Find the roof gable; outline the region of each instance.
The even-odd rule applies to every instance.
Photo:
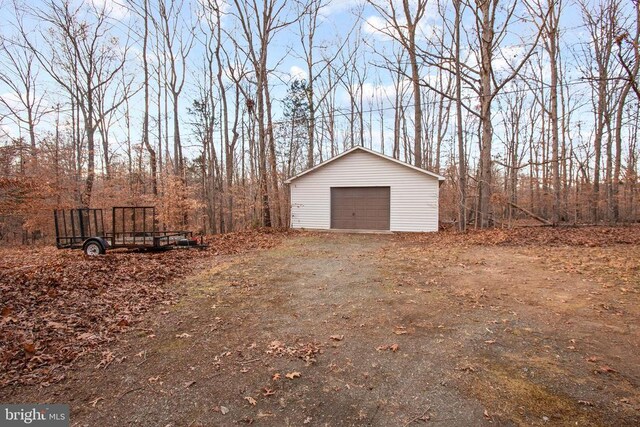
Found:
[[[409,164],[361,146],[356,146],[319,164],[300,173],[284,181],[288,184],[297,179],[331,163],[356,151],[362,151],[379,157],[385,160],[390,161],[405,167],[409,168],[437,179],[440,181],[444,181],[446,179],[442,176],[418,167]]]

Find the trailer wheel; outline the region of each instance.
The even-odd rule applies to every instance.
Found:
[[[104,246],[97,240],[91,240],[86,242],[83,246],[83,250],[86,255],[91,256],[103,255],[106,252]]]

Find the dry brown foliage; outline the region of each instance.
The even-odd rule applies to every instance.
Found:
[[[284,233],[255,230],[206,237],[209,247],[205,250],[176,250],[157,253],[140,253],[113,251],[99,257],[87,257],[80,251],[58,250],[52,247],[33,249],[5,249],[0,251],[0,358],[0,388],[14,383],[46,385],[64,379],[66,370],[83,354],[100,351],[104,353],[102,368],[111,363],[113,357],[108,350],[109,343],[117,339],[120,332],[134,328],[146,311],[160,304],[173,304],[177,296],[177,288],[171,285],[172,281],[208,264],[214,256],[241,253],[252,249],[269,248],[277,245]]]
[[[603,226],[568,227],[539,227],[501,228],[481,230],[472,230],[462,233],[451,230],[432,234],[403,234],[402,239],[415,240],[426,243],[441,244],[495,245],[512,246],[584,246],[588,247],[605,246],[616,244],[640,244],[640,226],[632,225],[630,226],[609,227]]]

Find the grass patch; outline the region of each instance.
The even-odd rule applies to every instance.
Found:
[[[516,370],[512,367],[487,360],[483,363],[481,370],[471,378],[467,376],[463,377],[463,381],[467,378],[465,387],[486,406],[490,415],[505,421],[509,420],[519,425],[568,425],[594,426],[603,425],[600,416],[592,408],[535,382],[525,374]]]

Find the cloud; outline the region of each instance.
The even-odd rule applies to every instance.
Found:
[[[393,39],[392,35],[395,35],[395,30],[389,26],[387,22],[381,17],[376,15],[373,15],[366,18],[363,24],[362,28],[365,33],[374,35],[384,40],[388,41]]]
[[[92,5],[99,11],[104,10],[106,14],[115,19],[121,19],[126,18],[129,14],[129,9],[115,1],[111,0],[87,0]]]
[[[399,39],[399,30],[388,23],[385,19],[378,15],[371,15],[365,19],[362,29],[365,33],[373,35],[384,41]],[[425,41],[433,39],[437,34],[439,27],[429,24],[424,18],[418,22],[416,29],[416,41]],[[401,33],[407,35],[407,28],[404,20],[398,17],[398,23]]]
[[[364,0],[332,0],[321,9],[320,14],[326,17],[333,14],[341,13],[354,8],[358,7],[362,5],[367,1]]]
[[[306,71],[299,67],[295,65],[294,65],[290,67],[289,74],[291,78],[291,80],[306,80],[308,76]]]
[[[395,88],[393,84],[385,85],[376,85],[369,83],[364,83],[362,89],[363,95],[363,99],[370,101],[382,101],[393,100],[395,96]]]
[[[10,137],[14,128],[8,125],[0,123],[0,137],[6,138]]]
[[[0,94],[0,98],[4,103],[8,104],[9,107],[14,110],[21,111],[23,107],[20,97],[16,93],[12,92],[7,92]],[[4,107],[4,105],[0,103],[0,107]]]
[[[376,84],[365,82],[362,86],[362,93],[363,101],[367,103],[382,104],[391,102],[395,99],[396,93],[395,84]],[[411,88],[411,83],[409,79],[403,79],[400,83],[399,91],[403,93],[406,92],[406,89]],[[343,88],[340,92],[340,98],[342,102],[347,103],[351,100],[350,99],[348,91]],[[352,91],[358,99],[360,95],[360,89],[359,85],[352,86]]]
[[[492,66],[495,71],[508,71],[516,67],[518,63],[522,61],[523,56],[525,53],[525,47],[520,45],[510,46],[501,47],[494,57]]]

